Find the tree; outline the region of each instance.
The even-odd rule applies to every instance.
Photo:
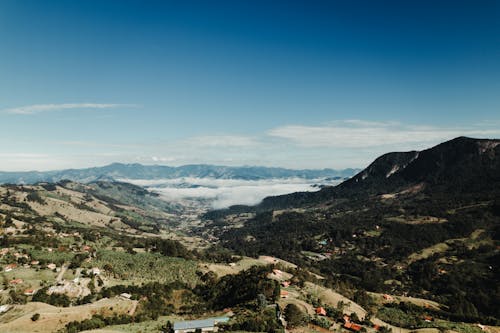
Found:
[[[287,326],[292,328],[295,327],[300,326],[306,323],[306,315],[302,312],[298,306],[292,303],[286,306],[284,311],[284,315],[287,322]]]

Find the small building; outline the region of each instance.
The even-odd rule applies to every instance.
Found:
[[[212,318],[201,320],[183,321],[174,323],[174,333],[183,333],[194,332],[201,329],[201,332],[217,332],[218,329],[216,325],[221,322],[226,322],[230,319],[227,317],[223,317],[219,318]]]
[[[48,263],[46,267],[51,270],[57,269],[55,268],[57,267],[55,263]]]
[[[344,328],[355,332],[359,332],[361,330],[362,326],[351,322],[347,322],[344,324]]]
[[[291,284],[291,282],[289,281],[285,281],[281,282],[282,287],[286,288],[290,286]]]
[[[19,278],[15,279],[14,279],[9,282],[11,284],[15,285],[23,283],[23,280]]]
[[[388,301],[392,301],[394,300],[392,296],[387,294],[383,294],[383,298]]]
[[[40,262],[37,260],[32,260],[31,263],[31,265],[38,265]]]
[[[5,272],[9,272],[16,268],[17,268],[17,264],[13,263],[14,264],[10,264],[6,266],[4,270]]]
[[[326,310],[322,307],[317,307],[315,310],[316,314],[321,316],[325,316],[327,315]]]
[[[35,290],[33,289],[27,289],[24,291],[24,295],[29,296],[31,296],[35,294]]]
[[[101,273],[100,269],[97,267],[93,267],[91,273],[92,271],[92,275],[100,275]]]
[[[288,298],[288,293],[289,295],[288,291],[282,290],[280,292],[280,297],[283,298]]]
[[[120,296],[121,298],[126,299],[131,299],[132,295],[129,293],[121,293]]]

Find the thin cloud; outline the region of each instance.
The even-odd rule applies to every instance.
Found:
[[[93,103],[66,103],[62,104],[40,104],[30,105],[12,108],[9,108],[2,110],[5,113],[23,115],[29,115],[36,114],[44,112],[59,111],[75,109],[105,109],[123,107],[138,107],[137,105],[131,104],[115,104]]]
[[[398,146],[410,144],[435,143],[461,136],[482,137],[494,137],[500,135],[500,129],[494,128],[480,128],[472,126],[467,128],[405,125],[400,123],[390,122],[385,123],[379,122],[369,122],[353,120],[335,122],[327,125],[319,126],[288,125],[275,128],[267,132],[269,136],[291,141],[297,145],[303,147],[348,148],[360,148],[390,146]]]

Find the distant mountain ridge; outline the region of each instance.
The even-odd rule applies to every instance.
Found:
[[[20,172],[0,172],[0,183],[25,184],[31,184],[39,182],[57,182],[63,180],[68,180],[86,183],[103,180],[134,179],[170,179],[183,177],[229,179],[256,180],[274,178],[291,178],[296,177],[308,179],[323,178],[331,178],[344,179],[352,176],[360,169],[345,169],[341,170],[327,169],[321,169],[315,170],[311,169],[297,170],[282,168],[251,166],[235,167],[199,164],[193,165],[187,165],[176,167],[156,165],[128,164],[114,163],[106,166],[81,169],[71,169],[41,172],[36,171]]]

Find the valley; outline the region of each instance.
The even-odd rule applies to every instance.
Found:
[[[71,180],[0,186],[0,274],[2,286],[0,293],[0,332],[173,332],[180,322],[210,318],[226,318],[218,326],[226,331],[265,332],[407,332],[436,333],[445,331],[466,333],[499,332],[499,279],[498,268],[499,174],[498,145],[491,145],[481,153],[473,147],[484,147],[483,141],[460,138],[419,153],[383,156],[357,175],[337,186],[322,186],[319,190],[268,197],[255,206],[239,205],[213,210],[212,203],[199,197],[171,201],[161,195],[158,184],[145,187],[111,179],[82,182]]]

